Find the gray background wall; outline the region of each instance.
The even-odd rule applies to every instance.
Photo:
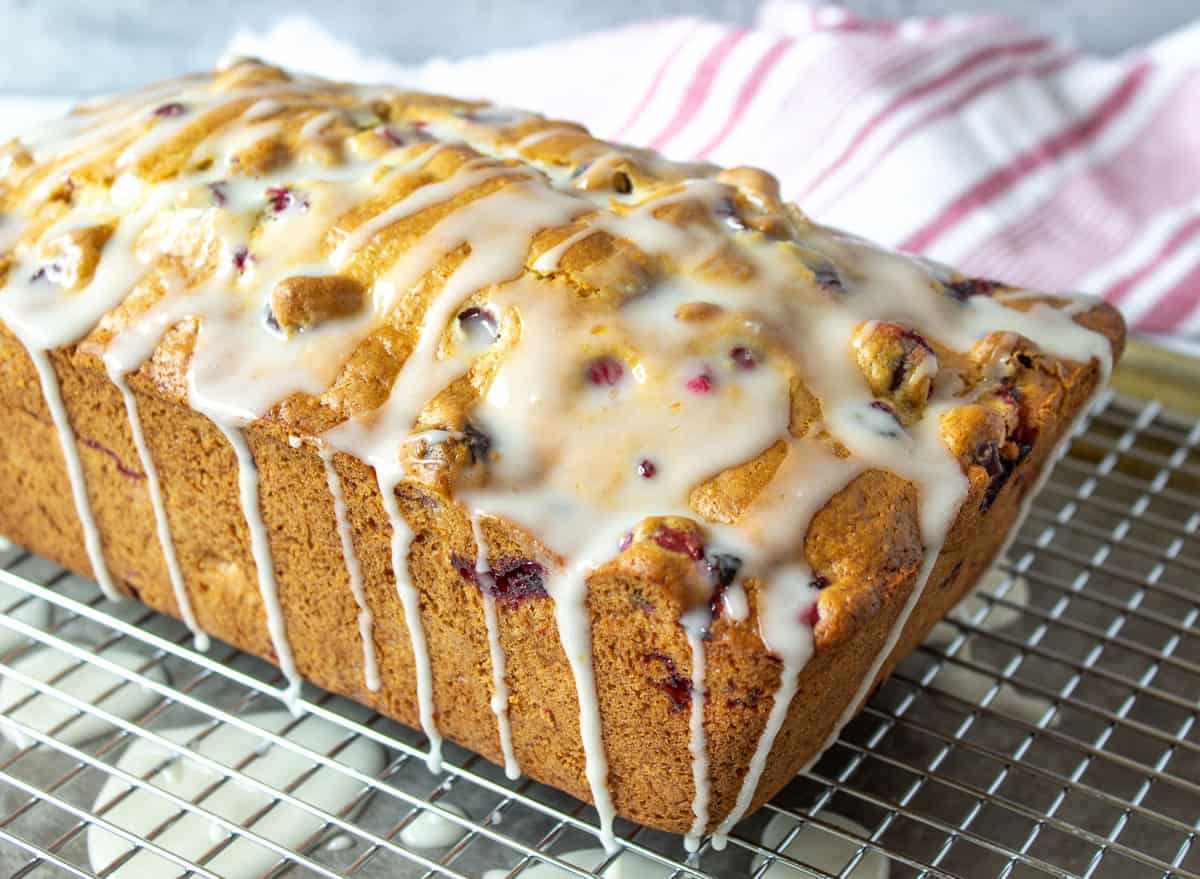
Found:
[[[743,23],[751,21],[757,3],[737,0],[541,0],[537,2],[490,2],[486,0],[439,0],[433,3],[354,2],[350,0],[203,0],[194,3],[166,0],[0,0],[0,92],[48,96],[88,94],[116,90],[184,71],[210,67],[238,25],[261,31],[287,12],[306,12],[341,38],[402,61],[417,61],[433,54],[464,55],[491,49],[522,46],[652,15],[699,13]],[[843,0],[843,4],[863,13],[895,16],[981,10],[1002,11],[1096,51],[1115,52],[1157,36],[1200,16],[1200,0]]]

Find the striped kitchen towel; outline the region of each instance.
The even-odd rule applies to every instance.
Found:
[[[675,157],[764,166],[780,176],[786,194],[817,220],[845,227],[880,241],[960,265],[970,272],[1043,289],[1080,289],[1101,294],[1122,308],[1135,330],[1200,341],[1200,22],[1147,47],[1113,58],[1092,57],[1003,17],[975,15],[900,21],[865,20],[837,7],[773,0],[760,8],[754,28],[690,18],[659,19],[534,48],[409,67],[361,55],[302,18],[285,21],[268,34],[238,34],[230,50],[341,78],[401,82],[429,90],[481,97],[583,121],[601,136],[653,147]]]

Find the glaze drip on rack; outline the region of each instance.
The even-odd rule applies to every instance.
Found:
[[[71,423],[58,390],[54,358],[100,353],[125,402],[180,613],[200,640],[136,403],[150,388],[146,362],[178,332],[187,332],[186,403],[215,422],[235,453],[243,512],[271,642],[289,684],[282,695],[294,707],[301,679],[292,654],[252,448],[255,424],[283,420],[294,448],[311,448],[323,464],[361,637],[364,686],[381,686],[372,615],[334,456],[347,454],[372,467],[390,532],[391,572],[412,647],[416,700],[433,770],[441,766],[435,677],[422,620],[424,597],[408,565],[416,536],[402,500],[410,487],[437,492],[457,505],[471,525],[475,557],[459,570],[482,594],[499,750],[510,776],[518,772],[501,635],[510,600],[529,598],[530,570],[544,571],[560,642],[575,679],[586,780],[610,849],[613,815],[588,608],[589,579],[649,544],[694,560],[679,614],[691,670],[688,723],[694,787],[692,845],[709,829],[726,834],[750,806],[808,660],[819,646],[823,580],[804,556],[804,535],[826,502],[869,469],[889,470],[916,487],[924,564],[886,642],[825,742],[830,743],[868,690],[903,631],[967,491],[964,461],[942,440],[940,420],[965,402],[1002,405],[1020,339],[1064,360],[1111,362],[1109,341],[1076,321],[1090,303],[1081,297],[1038,298],[888,251],[813,223],[781,199],[775,181],[761,171],[667,162],[652,153],[597,141],[577,126],[468,102],[291,77],[254,61],[88,106],[0,151],[0,319],[30,353],[58,431],[93,571],[114,595]],[[782,667],[769,715],[732,809],[712,813],[705,723],[706,653],[715,628],[753,624]],[[480,525],[495,518],[537,536],[538,558],[501,571]],[[778,464],[753,495],[731,509],[705,493],[720,476],[774,454]]]

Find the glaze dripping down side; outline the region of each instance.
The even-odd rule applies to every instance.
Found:
[[[349,587],[365,692],[384,696],[387,656],[370,598],[373,573],[358,556],[349,488],[334,460],[346,454],[369,470],[388,534],[388,584],[408,632],[414,711],[429,740],[429,768],[440,771],[445,701],[426,624],[438,608],[414,569],[430,552],[421,501],[467,523],[461,541],[439,548],[459,587],[479,594],[496,743],[510,778],[520,773],[517,689],[503,634],[512,619],[547,599],[579,709],[580,786],[598,808],[600,839],[613,851],[616,809],[597,666],[591,584],[622,570],[671,570],[679,647],[678,709],[685,710],[692,792],[689,845],[714,829],[718,846],[753,803],[811,657],[822,649],[828,577],[806,557],[805,534],[832,497],[876,470],[893,474],[915,491],[921,557],[907,599],[824,744],[834,741],[900,640],[971,487],[972,466],[993,475],[993,501],[1035,445],[1019,393],[1024,381],[1048,385],[1062,363],[1111,366],[1113,342],[1084,325],[1095,303],[1081,296],[1041,297],[874,246],[805,218],[764,171],[668,161],[648,151],[596,140],[580,127],[531,114],[434,96],[299,78],[253,61],[85,106],[65,119],[0,148],[0,319],[31,357],[59,439],[91,569],[109,596],[117,594],[50,352],[98,358],[121,392],[178,611],[202,642],[138,407],[139,394],[169,398],[211,419],[235,454],[239,498],[271,646],[288,683],[282,695],[296,708],[301,680],[288,632],[288,609],[249,436],[268,425],[318,456]],[[716,813],[709,736],[713,638],[748,627],[781,670],[738,790],[725,814]],[[508,536],[489,547],[482,523]]]

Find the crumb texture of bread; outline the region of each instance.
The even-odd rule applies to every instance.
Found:
[[[579,125],[475,102],[301,77],[252,60],[93,103],[0,149],[0,532],[101,585],[184,621],[202,648],[213,636],[279,665],[290,702],[306,679],[425,731],[431,770],[440,768],[443,737],[595,805],[606,846],[615,816],[716,843],[823,751],[889,671],[969,589],[1006,544],[1062,443],[1121,353],[1125,326],[1116,310],[1081,295],[1036,295],[877,247],[805,217],[765,171],[681,162],[595,138]]]

